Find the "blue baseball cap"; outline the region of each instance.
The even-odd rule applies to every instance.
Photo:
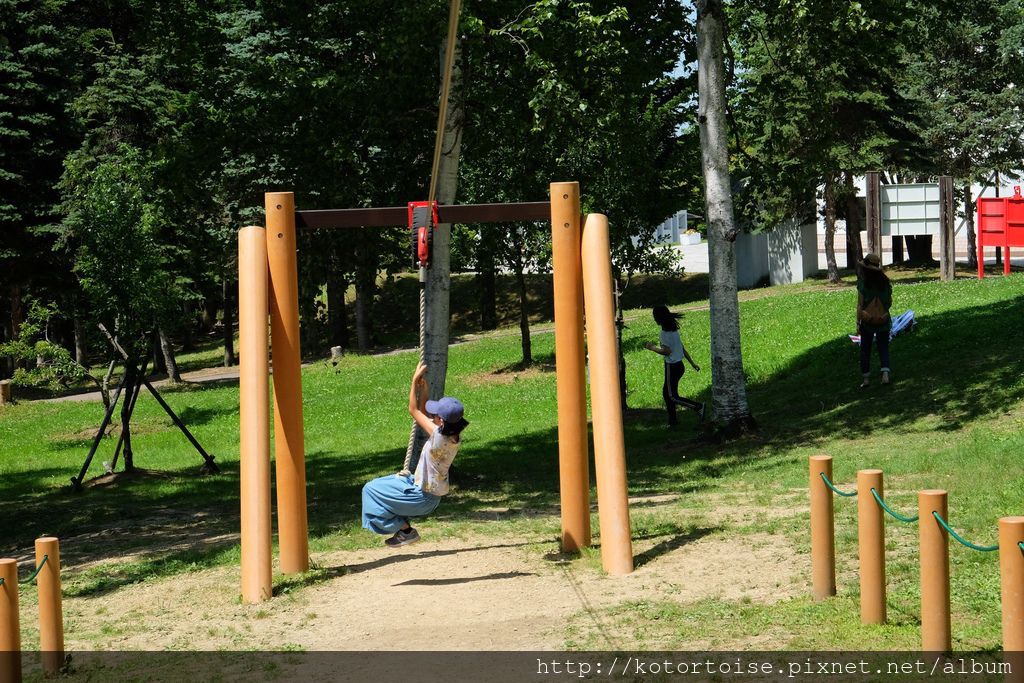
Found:
[[[457,398],[446,396],[436,401],[428,400],[425,405],[426,410],[429,414],[439,416],[448,424],[456,425],[463,421],[464,406]]]

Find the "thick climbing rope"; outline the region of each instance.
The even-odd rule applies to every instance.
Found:
[[[932,514],[939,523],[953,538],[966,547],[975,550],[983,552],[991,552],[999,549],[999,545],[983,546],[978,545],[964,539],[952,529],[937,511],[933,511]]]
[[[840,490],[835,487],[824,472],[820,472],[819,474],[828,487],[835,493],[843,497],[853,497],[857,495],[856,491],[848,493]]]
[[[444,133],[446,127],[449,96],[461,0],[451,0],[450,4],[443,73],[438,120],[427,202],[433,202],[436,198],[438,178]],[[425,360],[426,316],[426,269],[421,266],[419,274],[419,360],[422,364]],[[400,476],[409,476],[417,464],[413,460],[419,455],[414,452],[417,439],[418,427],[414,420],[411,429],[407,449]]]
[[[872,487],[871,491],[877,503],[889,514],[899,521],[907,523],[912,523],[918,521],[919,516],[907,517],[897,513],[887,506],[883,499],[879,495],[876,489]]]

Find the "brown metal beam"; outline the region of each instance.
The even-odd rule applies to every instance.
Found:
[[[401,227],[407,226],[407,206],[395,207],[343,209],[309,210],[296,211],[296,226],[303,228]],[[442,205],[438,207],[439,223],[474,223],[536,221],[550,221],[550,201],[538,202],[506,203],[459,205]]]

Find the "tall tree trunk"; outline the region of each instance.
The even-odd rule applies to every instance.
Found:
[[[357,265],[355,280],[356,295],[355,304],[355,315],[357,348],[362,352],[368,352],[372,346],[372,319],[373,301],[376,291],[376,254],[372,252],[372,248],[364,243],[356,247]]]
[[[15,284],[10,286],[9,295],[10,305],[11,339],[19,339],[21,328],[24,322],[24,309],[22,303],[21,289],[19,285]],[[13,363],[12,374],[14,367],[27,367],[26,362],[18,360]]]
[[[532,353],[532,346],[530,333],[528,307],[528,294],[524,270],[521,260],[516,269],[516,277],[520,310],[520,325],[522,357],[522,363],[524,367],[533,362]]]
[[[349,340],[345,296],[349,283],[338,267],[335,259],[334,264],[329,273],[326,287],[329,331],[329,345],[349,348]]]
[[[834,177],[830,174],[825,178],[824,192],[825,249],[828,281],[833,284],[839,283],[839,274],[835,251],[836,215],[836,194]]]
[[[11,319],[9,315],[4,315],[0,327],[0,343],[4,343],[12,340],[11,331]],[[5,379],[10,378],[13,374],[14,369],[13,364],[8,357],[0,357],[0,379]]]
[[[182,338],[182,351],[186,352],[195,350],[194,336],[195,316],[195,310],[191,302],[187,302],[183,305],[184,323],[181,330]]]
[[[447,368],[450,318],[450,255],[451,225],[437,225],[434,236],[432,264],[427,273],[426,291],[427,309],[427,324],[424,342],[424,359],[430,368],[428,378],[432,395],[439,397],[443,395]],[[446,125],[443,133],[437,183],[437,201],[442,204],[453,204],[456,197],[464,118],[461,58],[461,41],[455,40]]]
[[[211,294],[205,298],[200,308],[198,324],[200,333],[204,335],[211,333],[215,326],[218,309],[217,302],[217,298]],[[223,301],[224,290],[222,285],[221,301]]]
[[[428,270],[425,287],[426,317],[423,341],[423,361],[429,366],[427,375],[431,400],[444,396],[447,371],[450,317],[450,255],[451,225],[443,224],[435,227],[431,265]],[[461,40],[455,39],[447,107],[447,115],[441,142],[441,152],[436,183],[436,200],[441,204],[453,204],[456,198],[464,119],[463,96],[463,76],[461,64]],[[414,435],[410,440],[415,459],[419,454],[426,437],[420,429],[413,429]],[[445,56],[442,49],[441,60],[441,75],[443,84]]]
[[[73,322],[74,348],[74,354],[76,362],[85,367],[87,360],[87,342],[85,336],[84,326],[79,315],[75,315]]]
[[[231,280],[225,272],[222,276],[222,290],[223,312],[222,325],[223,363],[225,367],[231,367],[237,363],[234,346],[234,298],[232,294],[234,290]]]
[[[846,171],[844,186],[848,252],[848,263],[856,264],[863,260],[864,254],[861,232],[862,222],[852,173]],[[881,244],[878,251],[881,252]]]
[[[496,276],[495,241],[497,234],[494,229],[483,229],[477,248],[477,260],[478,274],[476,278],[479,297],[480,317],[481,330],[494,330],[497,326],[496,295]]]
[[[167,371],[168,379],[173,383],[180,383],[182,379],[176,361],[172,343],[162,327],[158,329],[159,344]]]
[[[163,353],[162,344],[159,331],[156,331],[151,334],[150,345],[153,356],[153,374],[165,374],[168,370],[166,362],[166,357]]]
[[[964,182],[963,194],[967,233],[968,266],[972,269],[976,269],[978,264],[977,257],[977,246],[975,226],[975,207],[972,194],[971,182],[968,180]]]
[[[697,16],[699,121],[708,226],[711,342],[712,399],[715,420],[723,424],[727,433],[754,427],[747,400],[741,350],[735,247],[735,240],[738,233],[735,223],[730,182],[725,90],[725,73],[723,56],[725,15],[722,0],[696,0]]]

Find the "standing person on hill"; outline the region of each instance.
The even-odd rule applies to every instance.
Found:
[[[681,315],[670,312],[666,306],[660,305],[652,309],[653,318],[661,328],[660,337],[660,344],[646,343],[644,347],[664,357],[664,369],[663,396],[668,414],[668,425],[676,425],[676,406],[679,405],[697,412],[699,419],[703,421],[706,404],[679,396],[678,385],[685,372],[684,359],[699,373],[700,369],[689,355],[680,338],[678,322]]]
[[[428,437],[422,449],[414,475],[387,475],[370,481],[362,488],[362,526],[378,534],[394,534],[384,542],[388,547],[398,547],[420,540],[419,534],[410,524],[410,518],[426,516],[435,510],[441,499],[449,490],[448,471],[459,449],[461,432],[469,423],[464,418],[464,407],[458,399],[446,396],[436,401],[427,400],[429,390],[426,377],[427,365],[420,363],[414,374],[409,396],[409,412]]]
[[[858,292],[857,311],[858,330],[860,335],[860,367],[862,375],[861,389],[870,385],[870,360],[873,341],[877,345],[881,366],[881,384],[889,384],[891,374],[889,351],[890,332],[892,323],[890,312],[892,301],[892,285],[882,269],[879,257],[873,254],[869,254],[859,263],[857,288]]]

